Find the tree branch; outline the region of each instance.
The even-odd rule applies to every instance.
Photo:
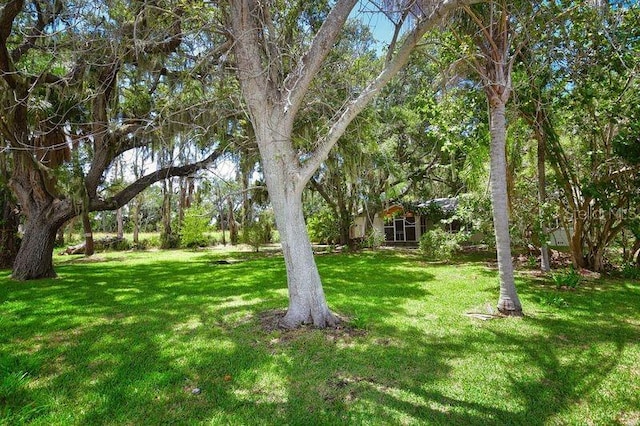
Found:
[[[331,50],[338,36],[357,0],[339,0],[329,14],[314,38],[309,50],[303,55],[296,68],[289,73],[284,82],[284,94],[285,98],[284,113],[290,110],[296,112],[299,108],[302,101],[309,89],[311,82],[322,66],[327,55]]]
[[[388,61],[380,73],[363,91],[357,98],[348,103],[333,123],[325,136],[319,140],[317,148],[302,165],[300,172],[300,179],[299,184],[305,185],[313,175],[315,171],[327,157],[330,151],[344,133],[350,123],[367,105],[378,93],[401,69],[407,63],[414,48],[426,32],[439,24],[446,15],[455,9],[463,5],[479,2],[483,0],[442,0],[428,15],[417,23],[415,28],[407,35],[394,58]]]
[[[35,1],[33,2],[37,13],[37,23],[25,37],[23,42],[11,52],[12,59],[14,63],[19,61],[21,57],[36,45],[36,41],[43,33],[46,26],[52,23],[57,15],[62,11],[63,5],[61,1],[57,0],[51,5],[51,9],[47,4],[47,10],[43,11],[39,2]]]
[[[0,73],[7,83],[12,88],[16,88],[18,84],[15,74],[15,70],[7,46],[7,40],[10,36],[14,20],[22,10],[24,5],[24,0],[11,0],[0,9]]]
[[[249,111],[265,108],[268,104],[268,87],[266,74],[262,68],[260,49],[259,32],[261,27],[255,18],[258,7],[253,0],[239,0],[231,2],[231,23],[234,41],[234,50],[236,58],[238,74],[239,79],[245,82],[246,86],[244,96],[249,106]]]
[[[338,213],[338,208],[337,204],[333,201],[322,185],[317,181],[314,179],[310,179],[310,183],[315,191],[316,190],[327,203],[332,208],[335,213]]]
[[[157,170],[140,178],[113,196],[103,200],[94,198],[90,200],[89,210],[94,211],[115,210],[125,205],[141,192],[152,184],[164,179],[171,177],[188,176],[207,167],[218,159],[222,155],[222,151],[217,149],[206,158],[198,162],[182,166],[171,166]]]

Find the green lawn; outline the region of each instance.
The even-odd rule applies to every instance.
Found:
[[[351,318],[350,326],[327,331],[308,329],[286,332],[271,328],[273,317],[286,307],[286,283],[282,258],[276,255],[206,251],[137,252],[100,254],[90,262],[77,257],[56,258],[59,279],[21,283],[8,280],[8,271],[0,271],[0,424],[131,424],[291,424],[449,424],[472,425],[614,424],[637,425],[640,421],[640,282],[605,279],[582,283],[575,292],[556,290],[552,283],[522,273],[517,281],[527,317],[484,321],[463,315],[468,312],[485,312],[497,302],[497,275],[482,256],[461,257],[452,265],[425,262],[418,255],[385,251],[356,254],[330,254],[317,257],[329,304],[341,316]],[[227,265],[214,262],[228,257],[244,261]]]

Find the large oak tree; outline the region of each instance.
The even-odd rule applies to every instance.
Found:
[[[55,276],[51,258],[57,230],[67,221],[83,212],[118,209],[151,184],[167,177],[191,174],[211,163],[219,154],[219,150],[209,150],[201,161],[183,165],[171,165],[141,177],[116,193],[107,196],[102,187],[105,174],[116,158],[142,146],[157,145],[179,133],[205,139],[208,131],[195,126],[202,117],[195,118],[194,105],[179,115],[170,99],[179,98],[189,80],[184,67],[197,58],[177,55],[181,46],[192,37],[186,30],[185,9],[169,1],[153,5],[132,1],[123,8],[92,1],[68,3],[64,1],[10,0],[0,9],[0,80],[2,112],[0,116],[0,136],[12,158],[10,184],[25,219],[23,240],[13,267],[13,277],[20,280]],[[177,122],[190,122],[190,129]]]

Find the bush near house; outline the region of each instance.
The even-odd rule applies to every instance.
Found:
[[[448,232],[440,228],[434,228],[424,233],[421,237],[419,245],[420,250],[427,258],[435,260],[447,261],[451,260],[454,254],[460,249],[459,242],[459,237],[457,234]]]

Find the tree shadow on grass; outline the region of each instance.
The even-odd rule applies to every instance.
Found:
[[[591,395],[600,392],[602,383],[618,368],[622,353],[629,345],[638,344],[640,334],[637,328],[621,325],[594,327],[590,325],[581,326],[579,322],[542,319],[534,322],[552,334],[572,332],[571,339],[581,343],[574,345],[546,336],[534,338],[487,327],[487,331],[463,343],[447,337],[436,342],[417,340],[414,344],[428,346],[427,357],[420,356],[418,351],[402,349],[395,351],[385,348],[384,354],[374,352],[368,362],[373,362],[377,356],[390,356],[397,360],[397,366],[371,371],[369,376],[341,380],[344,384],[331,399],[343,401],[343,412],[358,416],[356,411],[348,409],[349,403],[355,396],[368,402],[369,407],[376,407],[376,418],[387,424],[408,423],[477,425],[495,424],[540,425],[556,422]],[[449,366],[457,360],[464,360],[479,352],[484,355],[484,368],[493,369],[504,379],[482,384],[475,383],[473,378],[460,377],[459,387],[467,392],[452,391],[437,385],[437,381],[456,372]],[[638,398],[637,391],[630,390],[620,395],[611,395],[618,407],[597,407],[591,419],[575,417],[567,423],[584,421],[599,424],[610,424],[637,408]],[[414,365],[417,356],[418,363],[425,363],[422,374],[411,371],[412,381],[402,371],[409,365]],[[354,355],[338,349],[336,356],[348,359]],[[501,355],[500,350],[516,355],[521,361],[514,364],[514,357]],[[444,374],[425,374],[431,367]],[[391,379],[394,374],[404,378],[404,382]],[[498,395],[502,395],[510,401],[499,401]],[[588,345],[598,345],[598,349],[588,349]],[[482,363],[476,359],[468,362]]]
[[[21,282],[6,281],[0,288],[3,302],[1,329],[2,354],[11,357],[7,362],[9,373],[25,371],[29,377],[29,384],[15,390],[12,395],[22,394],[17,406],[7,406],[13,413],[11,418],[18,422],[35,418],[55,423],[61,421],[58,415],[65,405],[83,407],[72,415],[70,423],[91,424],[118,423],[174,423],[227,415],[230,407],[242,407],[253,404],[252,399],[243,397],[233,385],[235,378],[249,376],[271,362],[269,348],[239,331],[251,324],[260,311],[286,306],[286,279],[283,265],[279,259],[254,258],[242,263],[222,266],[214,264],[205,256],[187,261],[166,261],[121,265],[117,262],[91,263],[66,263],[58,266],[59,279]],[[409,289],[391,296],[380,293],[375,297],[399,300],[424,295]],[[272,410],[280,412],[280,419],[287,416],[282,404],[275,404],[271,409],[249,410],[249,416],[264,416]],[[395,303],[385,302],[388,314],[395,310]],[[26,405],[39,406],[39,410],[22,410]],[[336,280],[340,274],[336,272],[328,281]],[[199,386],[202,393],[190,393]],[[332,265],[326,269],[331,276]]]
[[[616,313],[614,300],[623,297],[638,307],[638,287],[610,295],[584,290],[569,296],[573,313],[553,316],[543,312],[521,320],[492,321],[481,327],[446,326],[443,333],[430,334],[412,325],[379,327],[360,333],[312,330],[288,332],[260,328],[259,313],[286,305],[286,279],[281,259],[253,258],[238,264],[215,266],[205,254],[186,261],[164,261],[118,267],[113,261],[102,265],[65,265],[59,268],[61,279],[22,283],[1,283],[0,349],[11,372],[28,371],[29,382],[16,389],[21,401],[11,407],[14,420],[75,424],[182,424],[186,423],[235,424],[355,424],[373,422],[383,424],[543,424],[590,394],[616,366],[618,356],[629,344],[638,344],[638,330],[618,313],[609,325],[596,317],[586,321],[591,298]],[[318,263],[328,291],[344,309],[362,309],[379,316],[405,315],[404,302],[431,297],[423,284],[434,285],[433,276],[413,268],[412,260],[400,257],[385,260],[385,268],[373,257],[328,256]],[[499,381],[465,374],[467,364],[495,374]],[[549,289],[525,280],[522,291],[530,298]],[[535,328],[540,333],[520,335],[517,323]],[[614,352],[588,351],[583,345],[604,345]]]

